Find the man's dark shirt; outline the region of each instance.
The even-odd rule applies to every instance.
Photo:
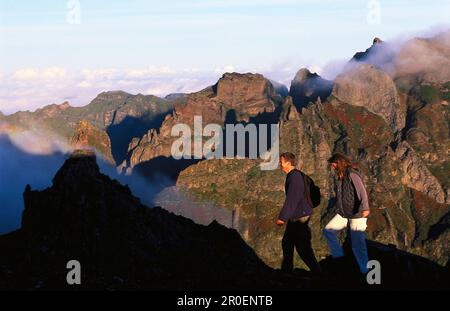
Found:
[[[289,220],[294,220],[304,216],[308,216],[312,214],[312,207],[307,201],[305,197],[305,188],[302,173],[298,170],[295,169],[287,174],[285,185],[286,198],[282,209],[280,213],[278,218],[286,223]]]

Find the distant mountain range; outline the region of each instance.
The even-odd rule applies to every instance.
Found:
[[[446,265],[450,255],[450,157],[450,107],[450,31],[431,38],[415,38],[399,46],[376,39],[370,48],[353,56],[344,70],[334,81],[326,80],[304,68],[294,77],[289,92],[259,74],[226,73],[215,85],[191,94],[174,94],[163,99],[154,96],[134,95],[119,91],[100,93],[88,106],[76,108],[67,103],[47,106],[34,112],[19,112],[8,116],[0,115],[0,126],[4,131],[38,129],[57,134],[75,147],[91,146],[122,171],[131,174],[138,172],[153,180],[165,173],[177,187],[199,201],[210,202],[233,211],[235,227],[244,239],[264,262],[273,267],[278,266],[281,258],[280,242],[282,231],[273,224],[284,198],[284,175],[279,171],[260,171],[259,160],[224,160],[176,161],[170,157],[170,146],[174,139],[170,134],[171,127],[178,123],[192,124],[194,115],[202,115],[204,123],[280,123],[280,150],[294,152],[300,161],[299,167],[310,175],[321,188],[324,198],[322,205],[316,209],[312,222],[314,247],[320,257],[329,254],[320,230],[332,215],[333,184],[327,161],[333,152],[341,151],[352,155],[359,163],[367,184],[372,212],[369,222],[368,239],[393,246],[426,257],[442,265]],[[157,201],[164,208],[164,198]]]
[[[63,139],[69,141],[74,135],[80,121],[84,121],[84,126],[90,124],[99,130],[107,132],[111,142],[111,150],[108,152],[113,154],[116,162],[123,160],[123,148],[127,149],[129,141],[132,137],[143,134],[151,128],[159,126],[164,115],[172,109],[174,101],[183,100],[183,96],[169,96],[167,100],[151,95],[132,95],[122,91],[112,91],[99,94],[91,103],[82,107],[72,107],[68,102],[58,105],[54,104],[44,107],[33,112],[19,112],[6,116],[0,116],[0,120],[2,120],[15,130],[21,131],[31,129],[59,135]],[[99,142],[91,141],[92,146]],[[78,126],[79,131],[83,130]]]

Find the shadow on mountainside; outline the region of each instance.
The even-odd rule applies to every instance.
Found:
[[[312,91],[303,90],[301,86],[292,86],[291,89],[290,94],[292,98],[294,106],[295,106],[298,112],[301,112],[303,108],[307,107],[309,103],[314,103],[320,98],[321,102],[323,102],[330,96],[332,92],[333,82],[329,81],[327,83],[323,83],[316,85]]]
[[[133,137],[141,137],[151,129],[159,129],[163,122],[165,116],[172,111],[169,111],[156,115],[149,119],[147,116],[139,118],[127,115],[119,124],[113,124],[107,128],[107,133],[110,138],[113,158],[118,165],[126,159],[129,144]]]
[[[24,151],[15,145],[7,135],[0,134],[0,234],[19,228],[23,209],[23,203],[22,194],[23,190],[28,183],[32,184],[37,189],[42,189],[49,186],[52,178],[68,156],[60,152],[56,152],[49,154],[32,154]]]
[[[237,112],[233,109],[228,110],[225,119],[225,125],[228,124],[235,125],[240,124],[248,129],[248,125],[255,125],[256,129],[256,135],[255,142],[257,150],[256,154],[257,158],[262,152],[269,150],[272,146],[272,136],[276,133],[272,133],[271,124],[278,124],[282,110],[282,106],[278,106],[274,112],[266,112],[260,113],[253,117],[249,117],[249,121],[237,121]],[[246,158],[250,158],[250,134],[245,132],[244,155]],[[222,132],[223,141],[222,148],[224,158],[226,155],[226,150],[228,141],[226,126]],[[238,144],[238,138],[237,133],[234,133],[234,151],[232,155],[235,158],[238,154],[237,150]],[[260,145],[260,139],[261,135],[266,135],[265,147]],[[266,125],[267,130],[260,125]]]
[[[180,159],[178,160],[172,157],[159,156],[150,160],[140,163],[133,168],[133,173],[136,173],[142,176],[150,182],[155,186],[155,192],[171,186],[175,185],[179,175],[181,171],[194,164],[198,163],[201,159]],[[160,187],[160,189],[156,189],[156,188]]]
[[[181,171],[192,165],[193,165],[205,159],[180,159],[178,160],[172,157],[160,156],[138,164],[133,169],[133,173],[136,173],[144,177],[159,189],[155,189],[155,193],[167,187],[174,186]],[[225,124],[241,124],[245,126],[252,124],[256,125],[258,138],[260,134],[260,129],[258,126],[262,124],[267,124],[267,140],[266,144],[270,147],[272,143],[271,138],[271,131],[270,124],[277,124],[281,113],[281,107],[279,107],[273,112],[265,112],[249,118],[249,122],[241,121],[237,122],[236,112],[234,109],[228,110],[225,120]],[[223,156],[226,157],[226,129],[223,129],[222,135],[223,139]],[[249,135],[247,132],[245,143],[245,156],[249,157]],[[234,143],[235,148],[234,149],[233,157],[237,157],[237,134],[235,134]],[[258,152],[259,150],[259,142],[258,145]]]

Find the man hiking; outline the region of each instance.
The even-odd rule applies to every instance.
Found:
[[[282,171],[287,174],[285,185],[286,198],[276,224],[281,225],[287,224],[282,242],[283,258],[281,270],[285,272],[292,272],[293,268],[293,264],[294,246],[300,257],[312,272],[319,273],[321,269],[315,257],[311,244],[311,232],[309,226],[309,220],[312,213],[312,207],[310,202],[305,195],[305,185],[302,173],[295,168],[296,164],[296,159],[294,154],[287,152],[280,155],[280,163]]]
[[[338,232],[350,225],[350,234],[352,249],[359,268],[362,274],[366,274],[368,271],[367,265],[368,257],[365,236],[365,231],[367,227],[367,218],[370,213],[367,194],[362,177],[358,170],[357,165],[353,163],[347,156],[340,153],[335,153],[328,161],[335,172],[337,176],[336,187],[336,200],[337,214],[325,227],[324,232],[331,254],[334,259],[338,259],[343,257],[344,253],[337,236]]]

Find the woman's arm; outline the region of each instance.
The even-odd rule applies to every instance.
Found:
[[[350,173],[350,177],[355,187],[358,198],[361,202],[361,203],[359,211],[360,213],[368,215],[368,213],[362,213],[365,211],[369,211],[368,196],[365,187],[361,178],[358,174],[354,173]],[[368,216],[364,216],[362,217],[366,217]]]

